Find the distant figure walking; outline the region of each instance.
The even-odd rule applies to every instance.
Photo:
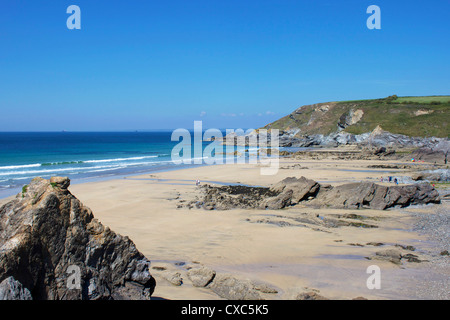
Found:
[[[198,178],[196,181],[196,186],[199,186],[200,185],[200,181]]]
[[[396,178],[395,177],[394,182],[397,186],[398,184],[398,179]]]

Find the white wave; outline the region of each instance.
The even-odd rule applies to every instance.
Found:
[[[42,166],[42,170],[30,170],[0,171],[0,182],[4,182],[10,180],[22,180],[31,179],[37,176],[48,176],[55,175],[59,173],[75,174],[92,173],[97,173],[139,166],[154,166],[166,164],[174,164],[173,160],[152,161],[138,162],[125,162],[134,160],[145,159],[158,158],[158,156],[145,156],[141,157],[122,158],[99,160],[93,160],[83,161],[83,163],[106,163],[105,165],[81,166],[73,166],[66,168],[58,168],[52,169],[47,166]],[[16,167],[24,169],[40,167],[42,164],[33,164],[35,165],[18,166]],[[198,158],[190,158],[191,163],[196,160],[203,160],[211,157],[200,157]],[[126,161],[121,163],[113,163],[116,161]],[[12,169],[16,166],[9,166],[8,168]],[[1,169],[6,167],[0,167]]]
[[[102,172],[114,170],[125,168],[127,167],[125,166],[117,166],[117,167],[106,169],[93,170],[85,172],[87,173]]]
[[[121,158],[110,159],[96,160],[91,160],[83,161],[83,163],[97,163],[112,162],[125,161],[129,161],[140,160],[150,158],[156,158],[159,156],[142,156],[144,157],[139,157]]]
[[[168,160],[164,161],[158,161],[146,163],[149,164],[154,165],[166,163],[173,163],[173,161],[171,160]]]
[[[191,158],[191,160],[200,160],[207,159],[210,157],[199,157],[195,158]]]
[[[0,171],[0,176],[25,175],[24,174],[28,175],[31,174],[53,173],[57,172],[74,171],[87,171],[91,169],[95,170],[96,169],[100,169],[109,168],[116,167],[114,168],[121,167],[118,165],[109,165],[111,166],[107,166],[85,167],[73,167],[67,168],[53,169],[39,170],[23,171],[1,172]]]
[[[4,166],[0,166],[0,170],[8,170],[15,169],[28,168],[39,167],[42,165],[40,164],[29,164],[27,165],[20,165]]]

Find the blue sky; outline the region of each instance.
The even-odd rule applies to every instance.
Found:
[[[450,94],[449,40],[450,22],[450,0],[408,1],[355,0],[341,1],[227,0],[151,1],[147,0],[121,1],[84,0],[32,1],[2,0],[0,4],[0,99],[1,131],[96,130],[131,130],[192,127],[194,120],[203,120],[204,127],[227,128],[256,128],[282,117],[302,105],[320,102],[384,97],[390,95],[429,95]],[[66,8],[73,3],[81,8],[81,30],[68,30]],[[373,3],[381,8],[381,30],[368,30],[366,8]]]

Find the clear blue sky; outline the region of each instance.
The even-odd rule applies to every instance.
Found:
[[[384,97],[390,95],[429,95],[450,94],[449,40],[450,36],[450,0],[407,1],[403,0],[316,0],[285,1],[281,0],[211,0],[155,1],[147,0],[119,1],[86,0],[30,1],[1,0],[0,8],[0,131],[83,130],[124,130],[193,127],[193,120],[204,120],[204,127],[229,128],[256,128],[287,114],[302,105],[329,101]],[[366,8],[373,3],[381,8],[382,30],[368,30]],[[81,8],[81,30],[68,30],[66,9],[73,3]]]

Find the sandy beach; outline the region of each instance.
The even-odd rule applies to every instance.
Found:
[[[240,209],[223,211],[188,208],[181,205],[192,200],[200,191],[195,182],[198,178],[202,185],[242,184],[268,187],[287,177],[306,177],[325,184],[337,185],[350,182],[369,181],[380,183],[381,176],[396,175],[408,176],[413,171],[406,169],[372,169],[367,166],[382,163],[376,160],[338,160],[327,158],[320,160],[298,160],[282,157],[277,175],[261,176],[260,165],[241,164],[217,165],[155,173],[110,180],[71,185],[70,191],[87,206],[91,208],[96,218],[111,229],[132,239],[140,251],[152,261],[152,273],[158,281],[153,298],[176,299],[222,299],[209,289],[194,287],[186,274],[189,266],[201,264],[220,273],[230,274],[237,278],[265,284],[277,292],[263,294],[264,299],[294,299],[299,293],[312,290],[330,299],[349,299],[360,297],[371,299],[449,299],[449,275],[448,258],[438,255],[442,248],[425,233],[415,230],[419,215],[431,215],[440,210],[448,213],[448,203],[391,210],[372,210],[316,209],[299,205],[283,210],[248,210]],[[371,227],[344,226],[336,228],[327,228],[299,222],[301,217],[346,217],[351,220],[365,223]],[[372,259],[381,249],[395,249],[404,254],[412,253],[420,258],[421,263],[402,261],[399,265],[385,260]],[[381,273],[381,289],[369,290],[366,284],[368,277],[367,268],[372,265],[380,266]],[[167,281],[167,275],[179,273],[183,285],[176,286]],[[405,164],[398,161],[383,160],[382,164]],[[352,219],[349,214],[359,215]],[[2,199],[0,205],[8,200]]]

